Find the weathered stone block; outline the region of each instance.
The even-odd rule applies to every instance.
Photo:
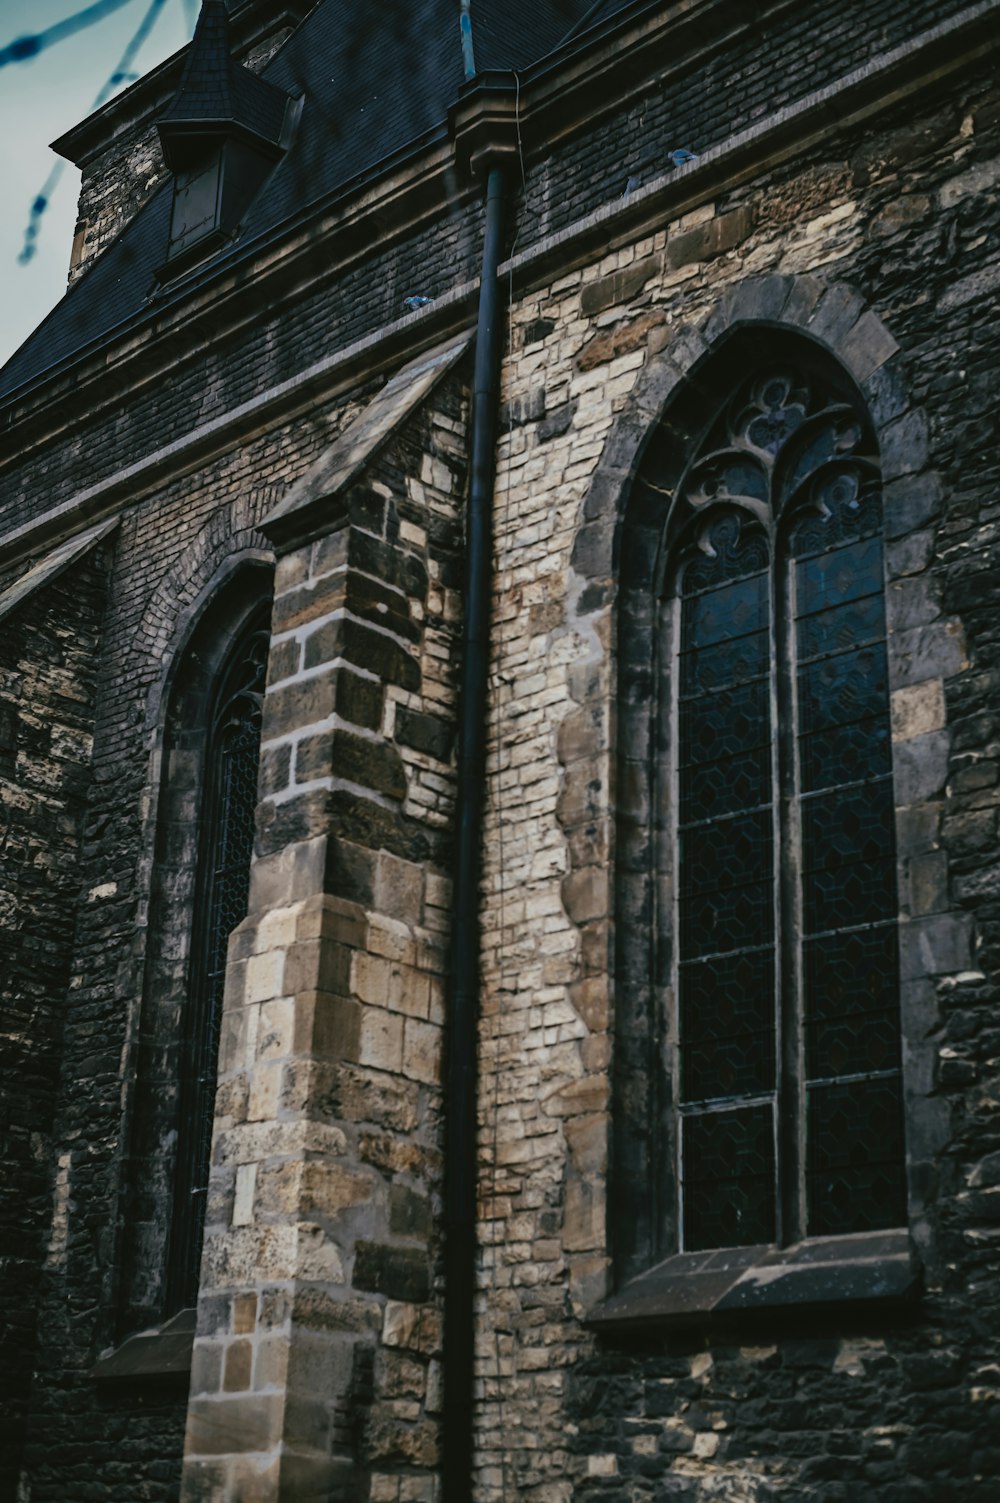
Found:
[[[413,710],[401,705],[397,707],[395,719],[395,738],[397,742],[446,763],[450,758],[455,735],[455,728],[451,722],[431,713]]]
[[[897,803],[901,805],[921,804],[941,793],[947,780],[950,749],[950,734],[946,731],[935,731],[896,743],[893,748],[894,789]]]
[[[634,262],[622,270],[584,285],[581,295],[581,307],[584,314],[588,316],[602,311],[608,307],[627,302],[640,293],[647,283],[662,267],[662,257],[650,256]]]
[[[341,657],[373,673],[384,683],[391,683],[413,692],[419,689],[421,676],[418,662],[405,645],[392,635],[347,617],[342,617],[323,625],[305,637],[303,667],[308,670]],[[303,726],[311,722],[300,719],[298,723]]]
[[[889,539],[901,538],[910,533],[925,527],[938,516],[942,501],[942,487],[938,475],[932,471],[919,474],[906,475],[885,485],[884,492],[884,509],[886,534]]]
[[[922,683],[895,690],[891,696],[892,733],[894,741],[908,741],[927,734],[943,730],[946,724],[946,709],[942,679],[931,679]]]
[[[278,1443],[281,1431],[283,1396],[279,1394],[267,1395],[248,1395],[238,1397],[194,1398],[189,1405],[186,1451],[189,1456],[208,1456],[250,1452],[268,1452]]]
[[[353,1278],[354,1288],[388,1296],[393,1300],[420,1304],[428,1298],[430,1284],[427,1254],[418,1249],[360,1240],[356,1249]]]
[[[225,1353],[223,1388],[225,1392],[233,1392],[249,1390],[251,1385],[253,1346],[249,1340],[241,1339],[228,1344]]]

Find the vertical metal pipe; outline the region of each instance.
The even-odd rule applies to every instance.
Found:
[[[500,357],[502,352],[502,307],[497,273],[502,247],[505,183],[504,170],[495,167],[489,172],[472,399],[470,442],[470,483],[467,524],[462,675],[459,711],[459,747],[446,1082],[444,1421],[442,1473],[444,1503],[469,1503],[472,1492],[476,1238],[477,1049],[480,976],[479,884],[482,861],[482,826],[485,790],[486,717],[490,640],[492,521]]]

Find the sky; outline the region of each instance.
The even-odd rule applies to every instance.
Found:
[[[90,8],[96,0],[0,0],[0,169],[0,310],[0,366],[9,358],[64,293],[76,217],[79,171],[68,162],[39,223],[34,256],[24,264],[19,261],[33,203],[59,159],[48,144],[87,116],[151,5],[149,0],[126,0],[91,24],[61,38],[22,61],[4,61],[7,47],[21,37],[38,35]],[[132,63],[131,74],[143,74],[184,45],[191,35],[197,10],[196,0],[164,0],[154,24]]]

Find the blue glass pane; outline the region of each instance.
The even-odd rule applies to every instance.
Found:
[[[807,734],[830,727],[886,714],[888,686],[884,643],[879,643],[810,663],[799,671],[800,734]]]

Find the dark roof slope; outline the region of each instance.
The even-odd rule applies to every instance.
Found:
[[[427,136],[445,129],[447,113],[463,82],[458,0],[390,0],[374,8],[353,0],[321,0],[262,72],[262,77],[277,91],[305,96],[297,140],[275,168],[248,213],[239,239],[218,253],[214,264],[222,264],[261,237]],[[155,289],[154,270],[165,261],[173,189],[168,181],[81,277],[0,372],[0,400],[74,358],[144,311]],[[591,0],[477,0],[473,7],[477,70],[522,70],[551,52],[573,28],[589,29]],[[604,0],[601,13],[629,7],[635,0]],[[192,107],[182,88],[171,109]],[[204,100],[205,107],[219,108],[219,100]]]

